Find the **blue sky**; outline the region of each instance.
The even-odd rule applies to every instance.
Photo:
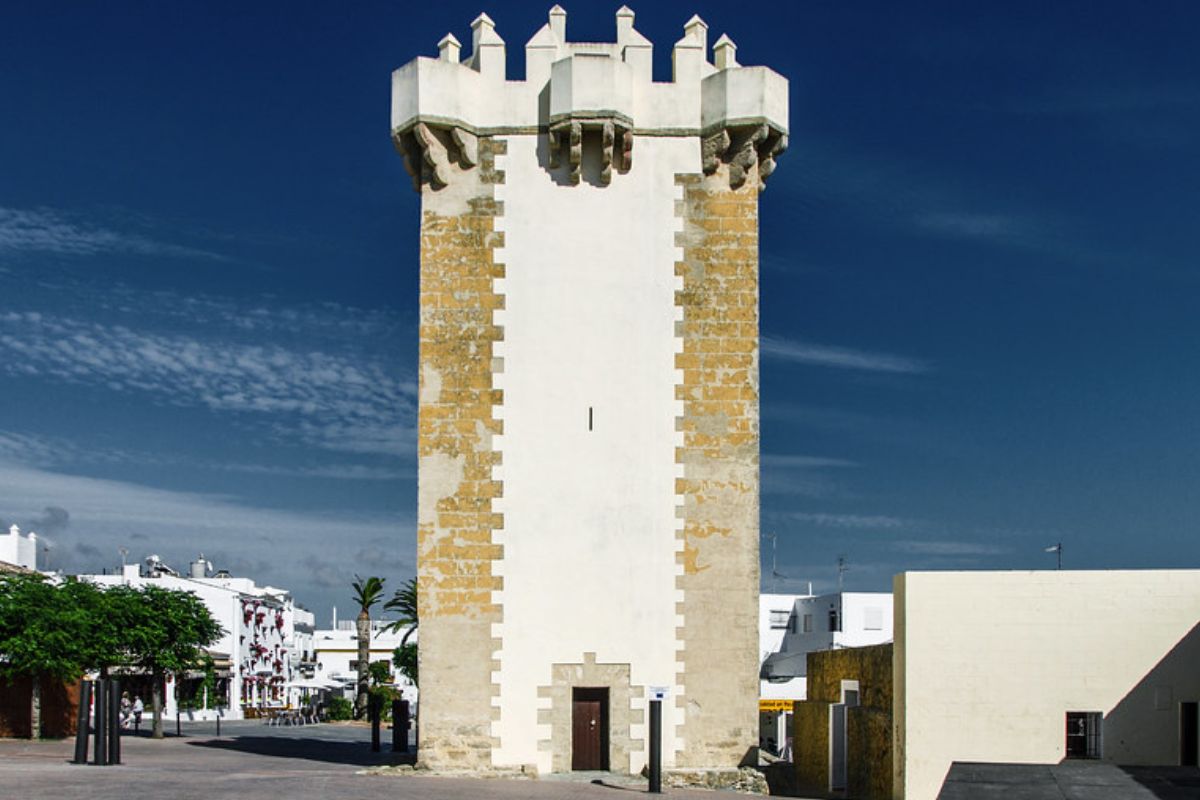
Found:
[[[1194,56],[1200,13],[1193,3],[795,3],[766,9],[705,2],[636,7],[638,29],[654,41],[658,79],[668,78],[670,47],[693,12],[736,41],[741,62],[768,65],[791,79],[791,145],[762,200],[763,531],[777,533],[779,590],[834,586],[838,554],[848,558],[847,588],[888,589],[892,573],[911,568],[1050,568],[1044,547],[1062,540],[1068,568],[1200,566],[1196,514],[1200,459],[1200,278],[1195,263],[1200,244],[1200,62]],[[180,566],[201,551],[220,566],[289,588],[325,619],[332,603],[347,609],[353,572],[384,574],[393,586],[414,572],[417,198],[388,139],[389,73],[451,32],[467,43],[473,16],[486,9],[509,44],[510,76],[523,74],[521,46],[544,21],[548,4],[145,3],[12,6],[0,33],[0,522],[40,528],[51,540],[50,567],[95,570],[153,552]],[[568,4],[570,39],[611,40],[616,4]]]

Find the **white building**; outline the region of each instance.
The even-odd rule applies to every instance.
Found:
[[[182,692],[185,719],[213,719],[219,713],[227,719],[242,719],[249,709],[299,703],[304,692],[290,685],[300,674],[294,667],[295,653],[312,653],[311,633],[296,635],[296,619],[311,629],[312,613],[296,607],[288,591],[273,587],[260,587],[251,579],[231,576],[224,570],[210,576],[211,566],[202,556],[190,565],[187,575],[181,575],[151,555],[145,569],[136,564],[124,565],[120,574],[82,575],[77,577],[102,586],[127,585],[136,588],[155,586],[165,589],[192,592],[203,601],[223,631],[220,640],[208,649],[218,677],[216,699],[206,696],[203,673],[196,671],[185,677],[185,685],[177,687],[174,675],[167,676],[163,694],[165,715],[174,716],[181,704],[178,695]],[[148,676],[126,676],[126,688],[141,695],[148,706],[150,685]]]
[[[632,10],[616,12],[616,42],[569,42],[566,11],[556,6],[525,47],[525,80],[506,79],[506,44],[489,16],[475,19],[468,58],[452,34],[440,40],[437,58],[419,57],[392,74],[392,136],[421,195],[418,552],[421,617],[422,758],[431,768],[640,771],[648,758],[648,698],[662,695],[664,766],[732,769],[757,742],[757,598],[759,589],[758,194],[787,143],[787,80],[765,67],[741,66],[733,42],[721,36],[710,55],[707,24],[693,16],[674,45],[672,81],[652,81],[652,43],[635,30]]]
[[[887,593],[838,592],[818,596],[800,597],[796,599],[778,650],[763,660],[760,675],[764,682],[764,697],[783,697],[794,700],[806,699],[807,653],[815,651],[880,644],[893,640],[893,608],[892,595]]]
[[[934,800],[953,761],[1057,764],[1065,758],[1099,758],[1123,765],[1196,765],[1200,751],[1200,570],[1137,571],[909,572],[895,577],[896,635],[893,656],[894,688],[894,797],[910,800]]]
[[[316,668],[312,677],[317,681],[339,686],[347,698],[353,699],[356,693],[358,654],[358,645],[355,620],[335,620],[335,628],[315,630],[313,634],[313,649]],[[370,663],[386,662],[391,670],[393,686],[403,692],[404,699],[415,702],[418,689],[394,667],[394,651],[401,643],[403,632],[384,631],[390,620],[371,620]],[[416,642],[418,635],[415,631],[408,641]]]
[[[38,539],[37,534],[31,531],[27,534],[22,534],[18,526],[14,524],[9,529],[7,535],[0,535],[0,562],[27,570],[37,570],[37,557]]]
[[[803,677],[787,680],[760,680],[759,704],[760,724],[759,734],[761,743],[766,746],[773,742],[778,748],[785,742],[791,721],[791,709],[793,701],[804,699],[805,682]],[[762,593],[759,599],[759,622],[760,664],[765,663],[769,657],[781,650],[785,634],[792,628],[791,621],[795,614],[796,600],[811,598],[811,594],[802,595]]]

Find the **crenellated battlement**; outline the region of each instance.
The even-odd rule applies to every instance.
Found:
[[[740,185],[754,163],[762,180],[774,169],[774,158],[786,148],[788,112],[787,80],[767,67],[743,67],[736,58],[736,44],[723,34],[713,47],[713,62],[708,61],[708,27],[697,15],[690,18],[672,52],[673,77],[670,83],[652,81],[653,44],[634,28],[634,12],[625,6],[616,12],[616,42],[568,42],[565,11],[557,5],[550,10],[548,22],[526,43],[526,80],[506,80],[506,46],[490,17],[482,13],[472,24],[471,54],[463,59],[459,40],[449,33],[438,44],[438,57],[418,57],[393,73],[391,134],[419,188],[423,182],[436,189],[450,182],[454,169],[471,169],[477,162],[477,137],[486,135],[547,134],[551,169],[568,162],[570,182],[579,182],[584,142],[596,142],[601,152],[601,183],[633,168],[634,141],[640,136],[702,137],[703,169],[709,174],[729,163],[731,185]]]

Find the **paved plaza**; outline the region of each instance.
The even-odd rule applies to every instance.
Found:
[[[504,798],[618,798],[645,791],[645,781],[589,774],[574,780],[475,779],[410,775],[370,775],[358,773],[371,766],[403,763],[403,756],[389,752],[390,731],[384,730],[383,753],[371,753],[369,728],[358,725],[329,724],[275,728],[255,722],[224,722],[219,739],[213,725],[184,724],[182,737],[153,741],[144,734],[122,736],[122,765],[109,767],[71,765],[74,741],[0,740],[0,800],[129,800],[133,798],[184,800],[212,800],[216,798],[265,798],[269,800],[362,800]],[[712,799],[733,794],[697,790],[664,789],[664,797]]]
[[[1150,767],[1119,767],[1102,761],[1068,760],[1058,764],[998,764],[956,763],[952,766],[937,800],[1099,800],[1193,800],[1200,796],[1200,772],[1196,768]]]

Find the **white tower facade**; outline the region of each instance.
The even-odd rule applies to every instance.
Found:
[[[731,768],[757,743],[758,447],[758,195],[787,141],[787,82],[766,68],[739,66],[733,43],[723,36],[707,61],[707,25],[694,16],[674,49],[672,83],[651,81],[651,43],[634,30],[631,10],[618,11],[616,43],[568,43],[565,12],[558,6],[526,46],[526,80],[505,80],[505,45],[486,14],[473,22],[472,54],[464,60],[452,34],[439,42],[439,58],[417,58],[393,74],[392,135],[422,196],[418,534],[422,760],[434,767],[552,771],[592,768],[636,773],[647,762],[648,693],[665,690],[662,749],[667,767]]]

